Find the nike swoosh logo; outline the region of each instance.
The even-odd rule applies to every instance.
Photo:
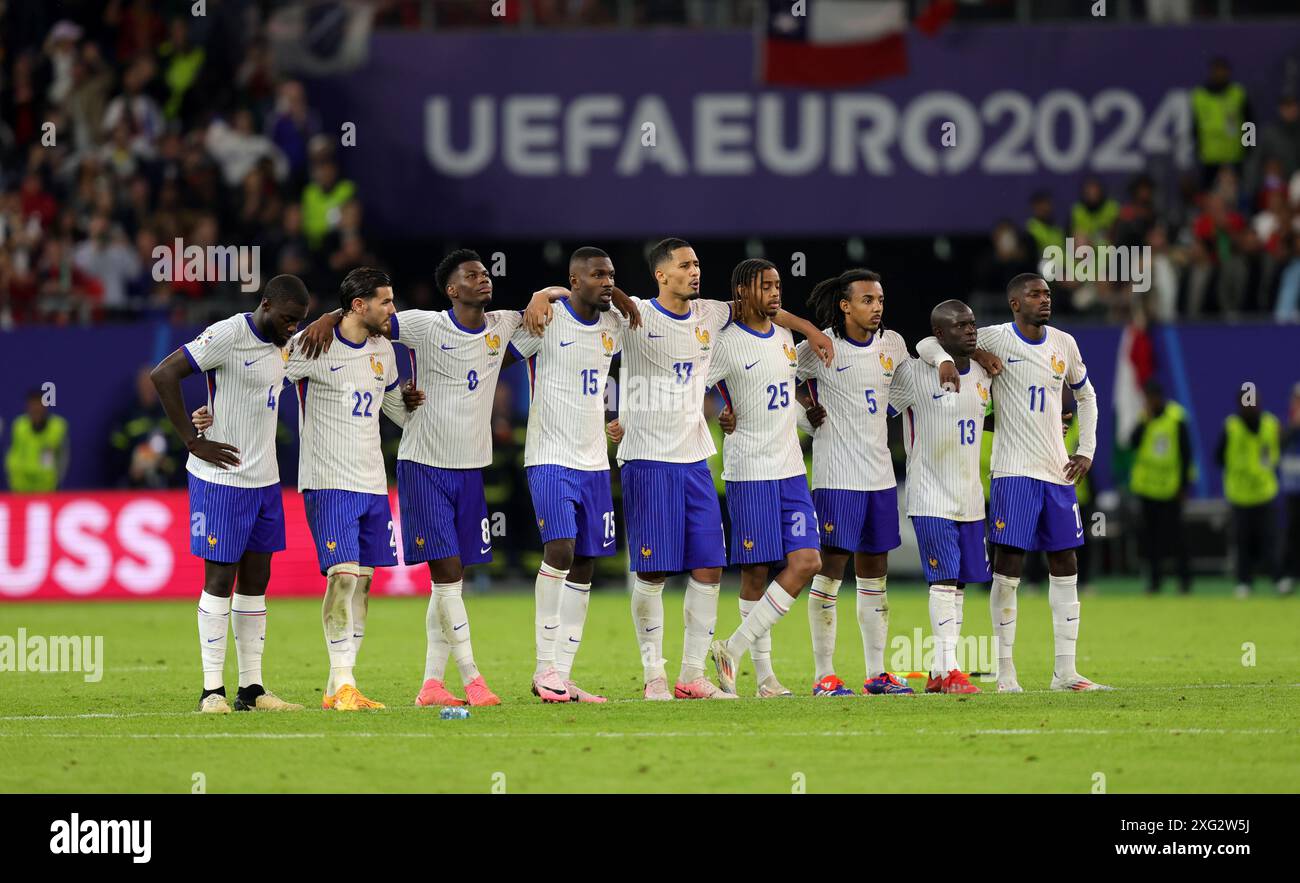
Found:
[[[447,350],[452,350],[457,348],[453,346],[449,346],[445,344],[441,344],[440,346],[442,350],[446,351]]]
[[[213,638],[211,639],[207,639],[207,643],[212,643],[216,641],[221,640],[221,638]]]
[[[884,612],[886,608],[875,608],[874,611],[877,612]]]
[[[842,367],[837,367],[836,369],[837,373],[842,371],[847,370],[853,366],[844,366]]]
[[[658,626],[654,627],[649,627],[644,630],[648,633],[658,629],[661,626]]]
[[[951,617],[950,619],[941,621],[937,624],[940,626],[946,625],[948,623],[952,621]]]
[[[1008,364],[1011,363],[1021,362],[1025,360],[1022,358],[1008,358],[1006,361]]]
[[[341,366],[331,366],[329,370],[332,372],[339,370],[346,366],[339,365]]]
[[[932,399],[937,399],[942,398],[945,394],[946,393],[941,393],[939,394],[932,394]]]
[[[1080,618],[1078,617],[1067,617],[1066,621],[1068,622],[1072,621],[1076,621]]]
[[[331,640],[330,643],[333,644],[340,643],[349,640],[349,639],[345,637],[345,638],[337,640]]]
[[[491,546],[487,546],[489,547],[481,548],[480,550],[480,554],[486,554],[491,551]]]
[[[832,608],[836,606],[835,604],[823,604],[821,609],[827,609]]]
[[[1009,625],[1015,622],[1015,618],[1013,620],[1005,622],[999,622],[999,626],[1004,626]]]
[[[560,342],[560,347],[563,348],[571,345],[577,341],[570,341],[568,342]]]
[[[714,630],[712,629],[709,630],[709,635],[712,636],[714,635]]]
[[[1081,531],[1077,531],[1076,534],[1076,538],[1082,538],[1083,534],[1083,532]]]
[[[666,336],[665,335],[650,333],[647,336],[651,339],[660,339]]]
[[[544,630],[552,630],[558,627],[558,626],[553,625],[551,626],[544,626]]]
[[[250,366],[255,363],[266,357],[265,355],[253,360],[244,360],[244,366],[246,367]]]
[[[758,361],[755,361],[755,362],[745,366],[745,370],[748,370],[758,364]]]
[[[453,627],[454,631],[464,627],[469,623],[466,622],[459,625]]]
[[[608,547],[614,544],[615,540],[610,540],[608,541],[603,543],[603,547]]]
[[[572,637],[569,637],[569,641],[576,644],[581,642],[579,640]]]

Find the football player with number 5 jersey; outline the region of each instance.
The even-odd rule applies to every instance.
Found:
[[[996,548],[990,606],[998,652],[998,692],[1021,692],[1012,660],[1016,617],[1016,595],[1026,550],[1045,551],[1049,569],[1049,599],[1055,634],[1055,661],[1051,689],[1077,692],[1109,689],[1082,676],[1076,670],[1076,648],[1080,615],[1075,548],[1083,543],[1084,530],[1073,484],[1089,470],[1096,443],[1097,401],[1075,338],[1051,326],[1051,293],[1047,282],[1037,274],[1021,274],[1010,281],[1006,290],[1014,321],[978,330],[978,345],[1001,359],[1004,371],[993,381],[992,394],[997,420],[991,463],[990,534]],[[1064,384],[1070,385],[1078,404],[1079,443],[1076,455],[1067,454],[1061,434],[1060,405]],[[917,346],[918,356],[941,368],[943,380],[960,389],[960,378],[949,356],[932,336]]]

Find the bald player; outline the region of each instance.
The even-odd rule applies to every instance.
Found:
[[[919,360],[907,360],[896,368],[890,393],[892,405],[902,414],[907,461],[906,508],[916,534],[923,572],[929,584],[929,612],[936,647],[926,691],[968,695],[981,692],[957,666],[956,649],[960,636],[963,592],[966,585],[991,580],[985,537],[984,501],[980,476],[980,457],[984,418],[989,406],[991,377],[972,357],[978,339],[974,314],[962,301],[948,300],[935,307],[929,319],[936,338],[951,357],[963,382],[959,390],[943,387],[938,368]]]
[[[1081,676],[1076,669],[1076,648],[1080,619],[1075,548],[1083,544],[1084,528],[1073,484],[1089,471],[1096,445],[1097,401],[1077,344],[1071,335],[1051,327],[1051,292],[1047,282],[1038,274],[1019,274],[1007,284],[1007,297],[1014,321],[978,330],[977,345],[999,357],[1004,367],[991,388],[997,420],[991,463],[990,535],[996,548],[990,606],[998,652],[998,692],[1021,692],[1013,660],[1018,587],[1026,550],[1045,551],[1049,569],[1049,599],[1055,634],[1055,656],[1051,690],[1080,692],[1111,689]],[[1073,390],[1078,406],[1080,432],[1077,453],[1069,456],[1063,444],[1058,404],[1065,384]],[[933,336],[917,345],[918,356],[941,369],[942,380],[959,390],[962,382],[952,357]]]

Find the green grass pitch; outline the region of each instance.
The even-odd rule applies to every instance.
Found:
[[[1300,791],[1300,602],[1263,593],[1242,602],[1229,597],[1224,584],[1206,585],[1191,597],[1141,595],[1131,583],[1102,583],[1099,595],[1084,597],[1080,671],[1118,689],[1113,693],[1051,694],[1052,635],[1046,596],[1020,593],[1017,664],[1024,695],[813,698],[805,598],[773,633],[777,676],[798,693],[793,699],[644,703],[627,597],[617,586],[595,592],[575,675],[581,685],[611,697],[605,706],[543,706],[528,693],[532,656],[532,592],[467,595],[477,661],[504,705],[473,710],[470,720],[441,721],[436,710],[414,708],[424,657],[424,598],[375,598],[357,673],[364,693],[389,705],[385,711],[345,714],[318,709],[326,668],[317,600],[271,599],[266,673],[270,688],[309,707],[304,713],[210,716],[193,713],[200,685],[193,602],[0,604],[0,635],[104,635],[105,669],[100,683],[86,683],[81,674],[0,671],[0,792],[188,792],[201,780],[208,792],[792,792],[1074,792],[1235,792]],[[891,586],[891,636],[928,628],[924,588],[901,580]],[[841,676],[860,691],[862,658],[850,587],[841,606],[837,661]],[[665,595],[668,674],[675,677],[681,642],[681,594]],[[968,593],[965,633],[989,635],[986,590]],[[727,634],[738,622],[734,575],[725,579],[717,632]],[[752,667],[746,658],[740,682],[742,696],[753,696]],[[233,638],[226,677],[231,697],[235,682]]]

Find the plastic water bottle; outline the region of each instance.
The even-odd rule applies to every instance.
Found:
[[[467,719],[470,715],[469,709],[462,707],[443,707],[439,714],[440,719],[445,720],[454,720]]]

